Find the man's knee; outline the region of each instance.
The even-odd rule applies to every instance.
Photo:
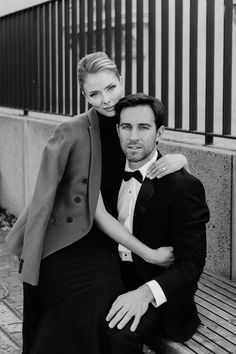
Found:
[[[127,325],[127,326],[122,329],[112,328],[112,329],[108,327],[108,339],[109,345],[111,349],[111,353],[119,353],[126,354],[133,353],[137,354],[142,353],[142,345],[139,341],[138,336],[135,332],[130,331],[130,326]]]

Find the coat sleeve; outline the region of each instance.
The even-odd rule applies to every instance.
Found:
[[[6,243],[10,252],[18,257],[20,257],[22,252],[24,235],[26,223],[28,217],[29,209],[29,205],[27,205],[23,210],[19,216],[8,234],[7,233],[6,239]]]
[[[209,220],[209,211],[205,199],[205,192],[202,184],[198,179],[194,179],[189,182],[183,184],[170,209],[170,243],[174,248],[175,260],[172,266],[156,277],[156,279],[164,292],[169,304],[175,306],[185,302],[188,298],[193,296],[197,288],[197,283],[205,265],[206,249],[206,224]]]
[[[69,159],[72,148],[75,141],[75,134],[70,124],[66,122],[58,126],[51,137],[48,141],[44,149],[33,196],[28,215],[25,228],[23,249],[21,257],[24,262],[24,269],[27,273],[27,269],[34,269],[35,274],[39,274],[39,269],[43,246],[45,233],[53,206],[57,189],[60,182]],[[24,280],[33,283],[29,278],[28,280],[26,274]]]

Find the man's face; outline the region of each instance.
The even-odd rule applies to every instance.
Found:
[[[129,162],[131,168],[139,168],[142,166],[152,158],[156,149],[156,144],[159,140],[164,130],[163,126],[158,129],[158,131],[156,127],[154,114],[150,106],[146,105],[137,105],[139,106],[125,108],[121,111],[120,118],[120,122],[117,128],[118,133],[120,141],[121,147],[126,157]]]

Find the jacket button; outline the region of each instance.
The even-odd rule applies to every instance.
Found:
[[[55,225],[55,218],[51,215],[49,219],[49,223],[53,225],[54,223]]]
[[[82,184],[88,184],[88,180],[89,179],[85,178],[82,180]]]
[[[73,222],[73,218],[71,217],[67,217],[66,220],[67,223],[72,223]]]
[[[81,198],[77,196],[77,197],[74,198],[74,202],[76,203],[80,203],[81,202]]]

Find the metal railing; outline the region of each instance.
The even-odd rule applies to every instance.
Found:
[[[166,109],[166,126],[170,129],[204,135],[206,144],[212,143],[214,137],[236,138],[236,128],[233,124],[236,108],[233,98],[236,93],[236,71],[232,65],[235,49],[233,42],[236,20],[235,1],[231,0],[107,0],[56,0],[26,9],[0,18],[0,106],[35,111],[64,114],[73,116],[86,109],[84,98],[80,94],[77,83],[77,60],[87,53],[102,50],[114,59],[125,78],[125,93],[142,91],[161,98]],[[217,65],[218,58],[223,58]],[[216,90],[221,98],[216,97]]]

